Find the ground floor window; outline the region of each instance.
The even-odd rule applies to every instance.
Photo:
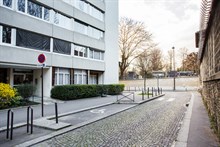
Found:
[[[7,73],[7,69],[5,68],[0,68],[0,83],[7,83],[7,75],[8,77]]]
[[[30,83],[28,84],[33,83],[33,70],[25,69],[14,69],[13,73],[14,79],[14,86],[21,84]]]
[[[87,71],[85,70],[74,70],[74,84],[87,84]]]
[[[70,69],[64,68],[55,68],[55,85],[66,85],[70,84]]]
[[[90,74],[89,81],[90,79],[90,84],[98,84],[98,75],[96,74]]]

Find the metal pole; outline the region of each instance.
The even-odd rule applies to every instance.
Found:
[[[154,95],[153,86],[152,89],[152,98]]]
[[[176,89],[176,84],[175,79],[176,75],[175,68],[175,47],[172,47],[173,51],[173,59],[174,73],[174,80],[173,78],[174,82],[173,80],[174,84],[173,90],[175,91]]]
[[[29,112],[30,106],[28,106],[27,111],[27,134],[29,131]]]
[[[42,86],[42,97],[41,101],[42,111],[42,118],[44,116],[44,112],[43,103],[43,64],[41,70]]]
[[[12,110],[11,112],[11,129],[10,140],[12,140],[13,136],[13,122],[14,114]]]
[[[148,91],[148,100],[149,98],[149,86],[148,89],[147,93]]]
[[[33,132],[33,108],[31,108],[31,135]]]
[[[10,118],[9,120],[10,114],[11,109],[9,109],[7,115],[7,130],[6,137],[8,140],[9,136],[9,122]]]
[[[57,103],[55,103],[55,113],[56,119],[56,123],[58,123],[58,112],[57,107]]]
[[[142,100],[144,100],[144,91],[142,89]]]

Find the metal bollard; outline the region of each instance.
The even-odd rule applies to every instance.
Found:
[[[158,86],[158,95],[160,95],[160,90]]]
[[[29,133],[29,125],[32,125],[30,126],[31,128],[31,135],[33,132],[33,108],[30,107],[32,106],[28,106],[27,111],[27,133]],[[30,114],[31,116],[31,124],[29,124],[30,120]],[[30,113],[31,110],[31,115]]]
[[[162,91],[162,87],[161,90],[161,95],[163,92]]]
[[[144,90],[142,90],[142,100],[144,100]]]
[[[56,119],[56,123],[58,123],[58,110],[57,103],[55,103],[55,113]]]
[[[10,118],[10,113],[11,115],[11,127],[10,130],[11,128],[10,133],[10,140],[14,139],[13,138],[13,120],[14,122],[13,118],[14,120],[14,114],[12,110],[10,109],[9,108],[7,115],[7,129],[6,136],[7,140],[9,137],[9,132]]]
[[[148,100],[149,98],[149,86],[148,88],[148,92],[147,90],[148,96]]]
[[[152,98],[154,95],[153,86],[152,89]]]

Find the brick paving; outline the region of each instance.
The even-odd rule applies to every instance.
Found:
[[[165,96],[165,99],[152,101],[138,106],[115,115],[91,124],[66,133],[58,136],[46,141],[35,145],[37,147],[42,146],[50,146],[57,147],[62,146],[66,147],[71,146],[86,146],[93,147],[101,146],[105,147],[109,146],[113,147],[128,146],[171,146],[175,139],[176,139],[178,130],[182,119],[186,110],[185,104],[190,100],[190,94],[186,93],[178,94],[178,97],[172,93]]]

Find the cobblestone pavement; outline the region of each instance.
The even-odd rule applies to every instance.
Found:
[[[171,146],[177,135],[178,130],[180,126],[180,123],[186,110],[185,104],[190,100],[190,93],[182,92],[175,95],[177,93],[170,93],[165,96],[158,99],[138,106],[102,120],[72,131],[35,145],[37,147],[41,146],[66,147],[98,147],[104,147],[141,146],[153,147],[164,146]]]

